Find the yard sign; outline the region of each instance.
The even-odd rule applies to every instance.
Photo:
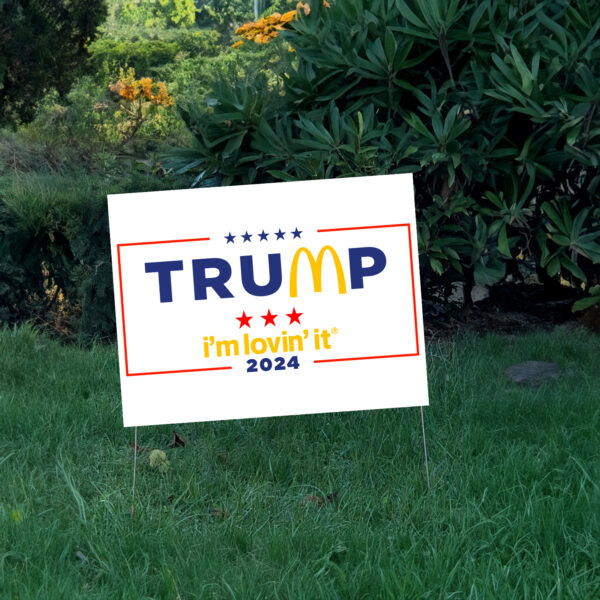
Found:
[[[128,426],[428,405],[412,178],[409,174],[383,176],[114,195],[108,197],[124,426]]]

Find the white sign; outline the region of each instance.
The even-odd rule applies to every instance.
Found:
[[[409,174],[381,176],[115,195],[108,197],[124,424],[128,426],[428,405],[412,178]]]

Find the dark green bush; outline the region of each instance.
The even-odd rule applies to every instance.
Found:
[[[176,42],[169,42],[162,40],[152,40],[146,39],[134,41],[124,40],[118,40],[104,37],[94,42],[90,49],[93,67],[96,72],[106,71],[112,74],[118,73],[120,67],[133,67],[139,75],[151,75],[154,68],[173,61],[180,48]]]
[[[92,65],[95,72],[113,77],[118,73],[120,67],[133,67],[139,76],[146,76],[153,75],[159,67],[173,63],[176,56],[181,53],[193,56],[214,56],[220,51],[219,34],[213,31],[192,31],[186,30],[170,32],[163,32],[151,29],[138,31],[134,39],[117,39],[106,36],[95,41],[90,47]]]
[[[106,1],[102,0],[90,3],[86,0],[27,0],[0,0],[0,125],[12,124],[19,121],[27,121],[33,118],[36,102],[52,87],[62,94],[66,93],[74,79],[85,65],[88,45],[95,36],[97,28],[107,15]]]
[[[475,282],[492,285],[510,273],[517,274],[520,260],[536,266],[541,279],[584,286],[598,281],[600,257],[600,172],[600,3],[590,0],[569,3],[562,0],[337,0],[328,8],[312,0],[310,16],[301,15],[281,37],[295,49],[293,66],[283,73],[283,92],[267,94],[251,81],[215,89],[213,109],[199,104],[182,113],[198,144],[178,153],[171,163],[182,172],[197,171],[199,179],[210,178],[222,185],[286,180],[414,172],[423,278],[431,286],[463,278],[468,288]]]
[[[113,339],[115,325],[111,259],[106,198],[107,194],[181,187],[183,182],[132,173],[127,179],[113,180],[104,176],[93,176],[84,173],[67,175],[25,173],[0,180],[0,324],[32,320],[84,342],[91,339]]]

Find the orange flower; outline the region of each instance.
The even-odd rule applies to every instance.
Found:
[[[122,68],[120,70],[120,78],[116,84],[109,86],[109,89],[114,93],[118,92],[119,96],[125,100],[130,102],[137,99],[142,96],[151,103],[163,106],[170,106],[174,104],[174,100],[167,92],[166,85],[162,82],[154,83],[151,78],[147,77],[137,80],[135,77],[135,69],[129,68],[126,74]],[[156,95],[154,92],[154,86],[157,90]]]
[[[284,25],[285,24],[292,21],[296,16],[296,10],[292,10],[285,13],[281,16],[281,21]]]
[[[307,16],[310,14],[310,6],[308,2],[307,2],[303,4],[302,2],[298,2],[297,7],[296,5],[296,10],[300,10],[302,9],[304,11],[304,15]]]
[[[153,96],[152,91],[152,79],[147,77],[139,80],[139,85],[141,89],[141,93],[143,94],[145,98],[151,100]]]
[[[293,20],[298,18],[299,11],[303,12],[305,16],[310,15],[310,3],[299,1],[295,9],[282,14],[276,13],[263,17],[255,22],[249,22],[245,23],[236,29],[236,34],[248,40],[259,44],[263,44],[278,36],[279,31],[285,29],[285,26]],[[326,8],[331,6],[328,0],[323,0],[323,4]],[[239,47],[243,41],[238,41],[231,47]]]
[[[169,95],[167,91],[166,86],[162,81],[157,84],[158,89],[158,93],[152,97],[152,101],[155,103],[165,107],[173,105],[174,101],[173,97]]]

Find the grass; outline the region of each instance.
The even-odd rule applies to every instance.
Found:
[[[294,599],[600,599],[600,381],[598,338],[582,330],[562,329],[519,336],[487,335],[431,344],[427,347],[431,405],[425,412],[430,452],[432,487],[428,493],[425,480],[418,408],[182,425],[176,428],[188,441],[186,448],[167,449],[173,427],[140,428],[140,445],[165,449],[171,466],[165,475],[149,467],[148,452],[139,455],[136,513],[130,517],[133,430],[122,428],[115,347],[96,347],[90,350],[62,346],[25,328],[0,331],[0,598],[5,599],[137,598]],[[533,389],[510,384],[502,374],[508,365],[527,359],[554,360],[564,371],[559,381]],[[337,491],[336,500],[319,503],[306,496],[324,497]]]

